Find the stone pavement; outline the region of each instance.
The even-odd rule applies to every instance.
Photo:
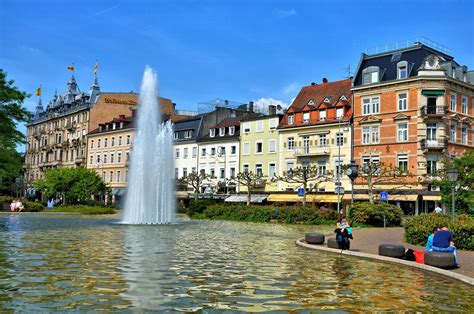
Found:
[[[351,241],[351,251],[357,251],[365,253],[376,254],[378,255],[378,246],[381,244],[401,244],[405,246],[405,248],[411,248],[419,251],[424,249],[424,247],[409,244],[404,241],[404,229],[401,227],[391,227],[389,228],[353,228],[353,234],[354,240]],[[458,250],[458,254],[459,262],[461,267],[451,271],[474,278],[474,252],[470,251],[464,251]],[[328,236],[335,235],[333,234]]]

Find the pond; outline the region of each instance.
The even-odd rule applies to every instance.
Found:
[[[315,310],[359,311],[366,310],[445,311],[459,311],[472,312],[474,293],[468,285],[415,269],[306,249],[295,245],[295,240],[306,232],[318,230],[316,226],[283,225],[217,221],[197,221],[181,220],[177,225],[151,226],[134,226],[117,224],[117,220],[112,218],[82,217],[73,215],[25,214],[18,215],[0,214],[0,311],[14,310],[23,312],[65,310],[132,310],[189,311],[212,310],[261,311],[277,310],[294,311]]]

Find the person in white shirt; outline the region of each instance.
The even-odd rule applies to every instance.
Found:
[[[439,214],[443,212],[442,208],[439,206],[439,203],[437,203],[435,208],[434,211],[434,212]]]

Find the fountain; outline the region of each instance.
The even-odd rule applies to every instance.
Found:
[[[139,101],[136,126],[136,133],[131,154],[130,169],[127,192],[126,192],[124,213],[122,222],[126,224],[162,224],[173,223],[175,218],[175,198],[173,176],[173,159],[172,153],[173,133],[171,121],[163,123],[161,119],[161,106],[158,99],[157,86],[157,77],[151,68],[147,66],[144,72]]]

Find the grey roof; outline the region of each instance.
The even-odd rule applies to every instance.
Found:
[[[175,141],[185,141],[196,140],[197,137],[199,133],[199,129],[201,124],[202,116],[198,115],[188,119],[178,121],[173,124],[173,128],[174,132],[178,132],[177,136],[179,137],[177,139],[175,136]],[[187,130],[192,130],[192,132],[191,137],[186,138],[184,137],[185,133],[185,131],[189,131]]]

